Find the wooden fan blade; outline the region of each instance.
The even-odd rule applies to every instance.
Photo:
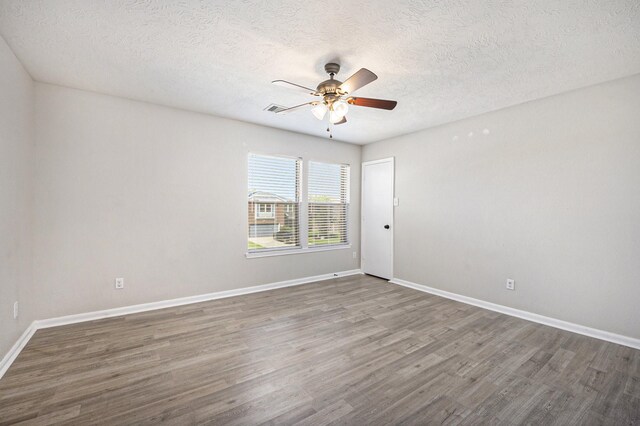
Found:
[[[343,93],[348,94],[352,93],[362,87],[372,82],[378,78],[377,75],[367,69],[362,68],[350,77],[339,86],[339,90]]]
[[[287,108],[280,111],[276,112],[276,114],[284,114],[289,113],[308,106],[315,105],[318,103],[316,102],[310,102],[306,103]]]
[[[300,85],[283,80],[276,80],[272,81],[272,85],[273,84],[290,89],[297,90],[297,91],[312,95],[317,96],[319,95],[315,89],[313,89]]]
[[[347,121],[346,117],[343,117],[342,120],[339,121],[335,123],[332,124],[337,125],[338,125],[346,123]]]
[[[367,107],[389,110],[393,110],[397,105],[397,101],[368,98],[356,97],[347,98],[347,102],[352,105]]]

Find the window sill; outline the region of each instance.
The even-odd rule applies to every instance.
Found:
[[[352,248],[351,244],[343,244],[339,245],[335,245],[320,247],[301,248],[286,250],[286,249],[257,252],[249,252],[245,254],[246,258],[257,258],[289,255],[309,253],[347,249]]]

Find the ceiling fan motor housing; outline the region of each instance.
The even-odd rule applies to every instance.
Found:
[[[322,95],[326,104],[330,105],[340,97],[341,93],[339,93],[339,88],[342,83],[341,81],[334,79],[334,75],[338,73],[340,69],[340,65],[336,63],[328,63],[324,67],[326,72],[330,75],[330,79],[324,81],[320,83],[317,87],[317,92]]]
[[[323,95],[334,94],[338,94],[338,89],[342,82],[338,80],[330,79],[320,83],[317,87],[317,92]]]

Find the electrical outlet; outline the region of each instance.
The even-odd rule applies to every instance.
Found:
[[[353,253],[353,259],[357,259],[357,253],[355,250]]]
[[[507,279],[506,284],[506,289],[511,290],[515,290],[515,280],[513,279]]]
[[[116,278],[115,281],[115,288],[118,289],[123,289],[124,287],[124,278]]]
[[[17,301],[15,301],[13,305],[13,318],[16,319],[18,318],[19,312],[19,302]]]

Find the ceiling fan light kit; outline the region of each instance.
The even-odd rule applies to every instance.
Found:
[[[313,107],[311,111],[318,120],[323,120],[323,119],[326,114],[328,110],[327,106],[323,103],[318,103],[317,105]]]
[[[327,130],[331,139],[331,125],[337,125],[347,123],[346,116],[349,110],[349,105],[391,110],[397,105],[396,101],[368,98],[356,98],[349,95],[360,88],[374,81],[378,78],[374,73],[365,68],[362,68],[342,83],[334,78],[340,69],[340,65],[336,63],[327,63],[324,67],[330,78],[320,83],[315,90],[301,85],[283,80],[276,80],[271,83],[296,90],[314,96],[321,97],[322,100],[309,102],[280,110],[275,114],[286,114],[301,109],[312,107],[311,111],[318,120],[323,120],[328,116],[329,126]]]

